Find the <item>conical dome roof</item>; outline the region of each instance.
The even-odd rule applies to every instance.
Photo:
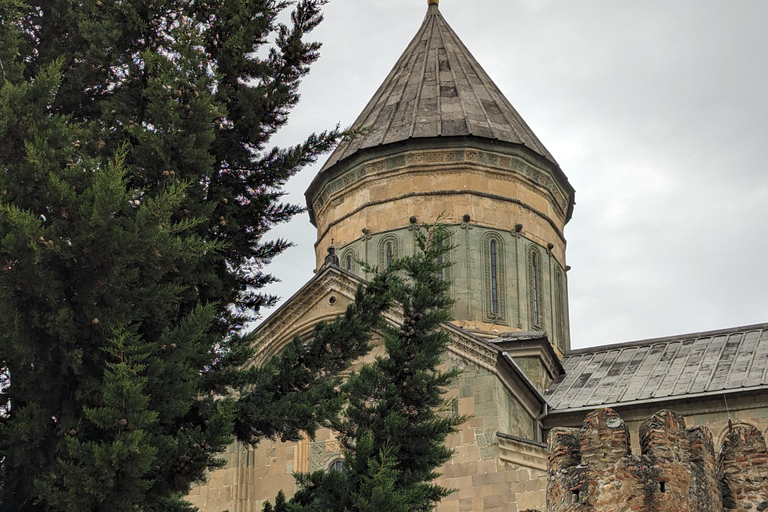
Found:
[[[429,8],[422,26],[375,95],[352,126],[353,130],[363,129],[362,134],[340,144],[325,164],[321,172],[363,149],[414,139],[460,136],[472,136],[523,145],[551,162],[557,167],[557,163],[444,19],[437,6],[433,4]]]

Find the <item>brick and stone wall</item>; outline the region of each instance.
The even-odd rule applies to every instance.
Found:
[[[548,448],[547,511],[553,512],[761,512],[768,509],[768,455],[764,438],[758,429],[750,427],[735,427],[727,435],[718,456],[715,455],[711,432],[705,427],[687,428],[684,419],[674,412],[665,410],[657,413],[640,427],[640,455],[633,454],[630,447],[629,430],[619,415],[611,409],[600,409],[588,414],[581,429],[554,429],[549,433]]]

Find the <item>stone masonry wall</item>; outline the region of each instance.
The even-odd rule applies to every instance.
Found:
[[[553,512],[761,512],[768,509],[768,455],[764,438],[757,428],[736,426],[727,434],[717,459],[713,448],[712,435],[706,427],[686,428],[684,419],[674,412],[665,410],[657,413],[640,427],[641,455],[633,455],[630,448],[629,429],[613,409],[600,409],[588,414],[581,429],[552,429],[548,441],[547,511]]]

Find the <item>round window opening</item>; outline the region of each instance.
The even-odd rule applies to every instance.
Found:
[[[337,301],[337,298],[335,296],[331,296],[328,301],[331,306],[335,305]]]
[[[329,466],[329,471],[342,471],[344,466],[344,461],[340,459],[333,461]]]

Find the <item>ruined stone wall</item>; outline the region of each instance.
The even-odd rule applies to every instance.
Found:
[[[768,509],[768,455],[764,438],[758,429],[751,427],[736,427],[729,431],[717,458],[713,446],[712,435],[706,427],[686,428],[685,420],[674,412],[665,410],[657,413],[640,427],[640,455],[632,454],[628,427],[613,409],[601,409],[588,414],[581,429],[554,429],[549,433],[548,448],[547,511],[552,512],[759,512]]]

